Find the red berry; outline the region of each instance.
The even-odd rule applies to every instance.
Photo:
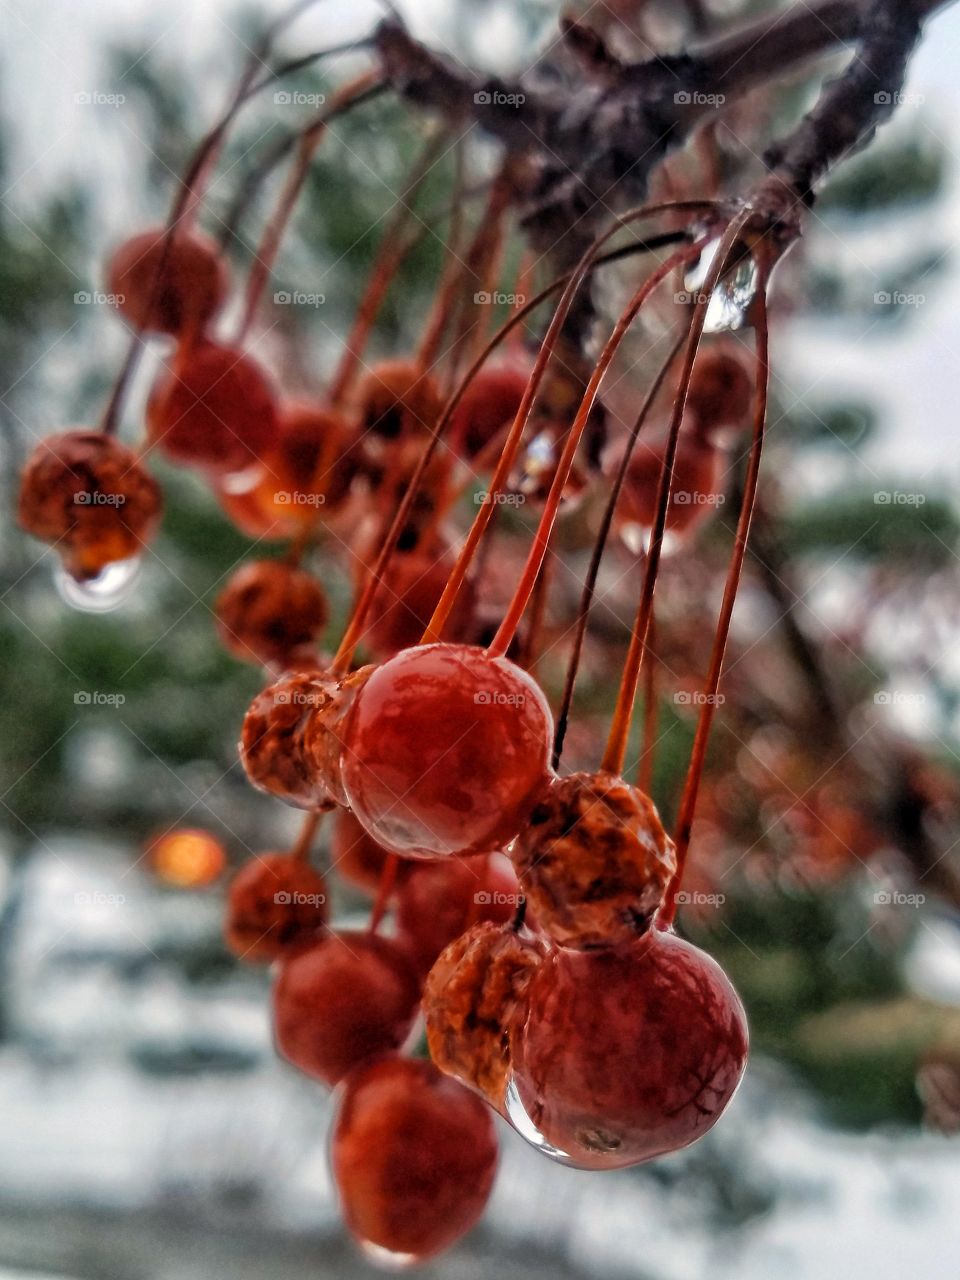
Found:
[[[196,337],[222,305],[229,287],[229,273],[225,259],[212,239],[195,230],[177,229],[171,236],[163,227],[152,228],[125,241],[111,254],[106,271],[107,291],[116,297],[119,310],[138,330]]]
[[[386,861],[392,854],[373,839],[349,809],[341,808],[336,812],[331,837],[330,862],[332,871],[340,878],[354,887],[372,895],[378,890]]]
[[[497,1110],[502,1111],[510,1070],[510,1030],[534,974],[547,949],[536,939],[517,933],[512,927],[486,922],[475,925],[448,945],[431,969],[425,984],[423,1006],[428,1044],[432,1059],[440,1069],[479,1091]]]
[[[160,520],[162,501],[159,487],[130,449],[104,433],[80,430],[57,434],[44,438],[29,457],[20,483],[18,522],[30,534],[55,546],[69,572],[79,580],[97,577],[108,565],[137,556],[154,536]]]
[[[363,634],[363,644],[374,657],[383,660],[394,656],[401,650],[418,644],[433,615],[454,565],[455,557],[446,545],[438,541],[432,545],[420,546],[409,552],[398,551],[390,558],[386,575],[373,598]],[[444,628],[444,634],[452,639],[462,639],[471,623],[475,599],[473,581],[467,578],[462,585]]]
[[[400,854],[426,856],[489,851],[503,847],[516,835],[548,779],[552,718],[546,700],[533,678],[505,658],[491,658],[476,647],[439,643],[405,650],[374,671],[356,698],[346,728],[342,762],[344,790],[357,817],[380,843]]]
[[[710,347],[698,354],[686,399],[686,408],[696,420],[701,431],[739,425],[750,411],[753,397],[752,379],[735,347],[729,344],[719,344]]]
[[[257,362],[239,350],[207,342],[179,349],[172,367],[164,370],[152,388],[146,410],[149,439],[176,462],[196,466],[217,476],[244,471],[266,456],[275,445],[277,436],[277,417],[272,387]]]
[[[526,898],[535,913],[538,926],[557,944],[580,949],[617,945],[634,940],[649,927],[676,868],[675,850],[649,797],[614,774],[577,773],[557,780],[542,795],[510,852]]]
[[[228,946],[239,958],[250,961],[272,961],[295,945],[311,939],[325,924],[328,916],[326,887],[323,877],[302,858],[282,853],[268,853],[254,856],[236,875],[228,892],[225,935]]]
[[[454,1244],[474,1226],[484,1211],[493,1184],[499,1152],[491,1113],[480,1100],[427,1061],[388,1057],[358,1068],[346,1081],[335,1118],[331,1144],[331,1161],[345,1223],[358,1242],[377,1259],[402,1265],[427,1260]]]
[[[683,429],[679,438],[665,528],[671,533],[684,534],[703,521],[724,500],[720,489],[721,453],[715,446],[691,430]],[[634,447],[618,505],[618,519],[648,529],[652,527],[656,518],[658,489],[666,442],[647,443],[641,438]],[[604,452],[603,468],[606,475],[611,478],[619,469],[624,443],[620,442]]]
[[[242,660],[265,664],[281,664],[300,646],[318,639],[327,621],[328,609],[324,592],[312,576],[301,568],[279,561],[256,561],[243,565],[234,572],[216,601],[215,610],[221,642],[229,651]]]
[[[396,359],[383,361],[373,365],[361,382],[357,397],[362,429],[384,439],[391,440],[430,432],[437,422],[442,406],[439,389],[434,378],[414,361]]]
[[[331,932],[314,945],[301,948],[282,961],[273,993],[274,1030],[278,1052],[300,1070],[333,1086],[355,1065],[377,1054],[399,1048],[409,1036],[418,1010],[421,989],[412,962],[400,944],[369,932]]]
[[[450,441],[452,450],[464,459],[472,459],[482,452],[493,439],[509,428],[517,413],[527,385],[528,371],[516,365],[484,366],[466,389],[454,413],[450,426]]]
[[[563,1162],[586,1168],[624,1167],[685,1147],[706,1133],[723,1113],[742,1077],[747,1057],[747,1025],[741,1002],[723,971],[708,955],[670,933],[653,930],[629,946],[584,952],[556,949],[538,968],[527,991],[525,1013],[511,1032],[513,1075],[507,1094],[507,1113],[523,1136]]]
[[[409,865],[396,897],[396,916],[399,935],[423,971],[428,970],[446,946],[461,935],[470,925],[485,920],[501,923],[513,919],[520,899],[519,885],[509,862],[500,853],[457,859],[415,862]]]
[[[304,809],[318,809],[345,802],[340,767],[343,722],[358,688],[373,669],[365,668],[344,677],[311,670],[291,672],[262,691],[251,704],[244,720],[240,745],[241,759],[250,781],[259,789]]]

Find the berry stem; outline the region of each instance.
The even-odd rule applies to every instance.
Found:
[[[680,335],[658,371],[632,428],[602,517],[580,599],[573,647],[567,669],[565,684],[557,717],[552,760],[552,767],[556,771],[560,761],[591,608],[600,566],[615,514],[616,508],[636,442],[666,377],[684,342],[686,335]]]
[[[730,222],[722,237],[692,314],[667,443],[659,478],[656,515],[650,536],[642,590],[609,736],[600,768],[607,772],[621,775],[632,723],[633,713],[660,562],[679,436],[687,394],[711,296],[738,249],[739,239],[751,216],[751,210],[745,209]]]
[[[371,935],[377,933],[387,910],[396,882],[400,859],[398,854],[391,853],[384,863],[379,882],[376,898],[372,907],[368,930]]]
[[[306,814],[297,838],[290,851],[291,857],[307,861],[309,858],[312,844],[320,825],[324,811],[316,810]]]
[[[670,275],[675,266],[700,254],[707,241],[702,239],[691,246],[685,246],[671,255],[640,286],[619,318],[595,366],[583,395],[573,423],[566,435],[563,448],[525,566],[512,600],[499,629],[487,651],[490,657],[502,657],[509,648],[545,558],[563,494],[580,440],[594,406],[603,379],[637,314],[659,284]]]
[[[727,640],[743,567],[757,491],[766,418],[769,382],[769,339],[767,310],[765,294],[769,264],[764,264],[754,307],[756,347],[756,392],[753,434],[733,550],[728,570],[690,761],[680,802],[674,837],[677,854],[676,870],[666,893],[661,918],[664,927],[670,927],[676,912],[676,895],[681,887],[699,789],[703,774],[709,737],[715,711]]]
[[[539,350],[517,413],[505,440],[504,447],[490,483],[489,500],[480,506],[431,620],[421,640],[421,644],[438,641],[480,541],[492,517],[499,494],[503,492],[512,469],[543,378],[575,297],[587,275],[599,263],[598,250],[623,228],[640,219],[673,210],[697,213],[715,210],[714,202],[685,202],[681,205],[671,203],[646,205],[630,211],[617,219],[613,226],[591,243],[572,272],[564,279],[564,289]],[[498,337],[503,335],[544,297],[542,293],[534,302],[518,311],[499,332]]]
[[[327,111],[301,133],[296,156],[274,212],[264,231],[248,278],[243,311],[236,340],[238,347],[245,340],[253,321],[261,296],[273,269],[282,238],[308,175],[314,154],[331,121],[350,108],[366,101],[388,88],[377,72],[371,71],[362,74],[339,89]]]
[[[403,234],[413,212],[411,205],[417,196],[425,178],[439,158],[439,153],[448,140],[447,130],[441,130],[426,143],[396,203],[392,216],[388,222],[338,366],[332,379],[328,395],[331,406],[340,405],[351,391],[362,364],[362,357],[374,323],[387,292],[409,252],[420,238],[424,227],[418,225],[412,234]]]
[[[643,685],[644,697],[643,742],[638,768],[637,779],[637,787],[646,794],[650,795],[654,758],[654,752],[658,714],[657,696],[656,620],[652,613],[647,640],[647,661],[645,665]]]

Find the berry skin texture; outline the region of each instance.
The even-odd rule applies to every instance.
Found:
[[[422,971],[428,971],[444,948],[473,924],[485,920],[503,923],[513,919],[520,899],[519,885],[508,861],[500,854],[430,861],[410,861],[396,896],[396,921],[400,938],[408,947]]]
[[[435,1065],[477,1091],[497,1110],[503,1113],[505,1093],[511,1069],[509,1032],[526,992],[547,948],[535,938],[520,935],[510,927],[483,921],[450,943],[432,968],[426,980],[423,1001],[428,1046]]]
[[[67,571],[80,581],[98,576],[109,564],[135,557],[156,534],[163,503],[159,487],[131,450],[104,433],[79,430],[52,435],[41,441],[29,458],[22,475],[17,516],[22,529],[45,542],[55,544]]]
[[[325,925],[328,917],[326,885],[322,876],[302,858],[283,853],[266,853],[252,858],[235,876],[228,893],[225,927],[225,936],[228,947],[238,958],[251,962],[269,963],[293,947],[314,937]]]
[[[565,1163],[584,1168],[622,1168],[686,1147],[714,1126],[736,1090],[746,1065],[748,1035],[741,1001],[721,968],[705,953],[671,933],[653,930],[630,946],[585,953],[557,948],[538,968],[528,988],[522,1022],[511,1030],[513,1077],[507,1097],[507,1113],[523,1136]]]
[[[401,855],[428,857],[490,851],[503,847],[516,835],[548,780],[552,717],[544,696],[532,677],[504,658],[489,658],[480,648],[440,643],[406,649],[374,671],[358,694],[346,725],[342,773],[347,800],[357,817],[378,842]]]
[[[362,429],[389,441],[424,434],[433,428],[441,412],[442,400],[435,379],[414,361],[398,359],[382,361],[373,366],[361,382],[357,397]]]
[[[675,848],[662,826],[656,808],[646,794],[612,773],[577,773],[557,780],[542,796],[510,852],[523,890],[540,928],[558,945],[583,950],[632,942],[649,927],[676,868]]]
[[[499,1153],[492,1115],[479,1099],[426,1061],[388,1057],[359,1068],[346,1080],[333,1125],[331,1148],[332,1168],[346,1225],[358,1242],[376,1259],[401,1264],[425,1261],[453,1245],[475,1225],[484,1211],[494,1180]]]
[[[330,931],[320,942],[299,949],[282,961],[273,993],[274,1036],[279,1053],[303,1072],[333,1087],[355,1066],[376,1055],[401,1048],[410,1033],[419,1007],[420,987],[413,965],[401,945],[368,932]]]
[[[123,242],[111,255],[106,270],[107,291],[118,299],[117,306],[133,327],[146,332],[193,337],[199,335],[224,302],[230,283],[228,267],[215,242],[207,236],[193,230],[178,230],[169,238],[165,227],[154,227]]]
[[[363,668],[344,677],[308,669],[290,672],[258,694],[245,715],[239,749],[244,769],[255,787],[303,809],[321,809],[345,802],[340,772],[342,724],[357,690],[373,669]]]
[[[219,636],[224,646],[237,657],[245,661],[265,664],[280,664],[301,645],[317,640],[327,622],[328,608],[324,592],[312,576],[303,569],[283,562],[265,560],[245,564],[233,573],[215,605]]]
[[[274,394],[268,379],[256,361],[237,349],[202,341],[194,346],[179,348],[172,367],[163,370],[151,390],[147,407],[148,439],[176,463],[198,467],[215,477],[241,472],[264,458],[276,444],[278,428]]]

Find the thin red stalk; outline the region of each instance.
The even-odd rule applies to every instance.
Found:
[[[243,312],[237,337],[237,345],[242,344],[252,323],[264,288],[272,272],[281,241],[309,172],[315,151],[332,119],[374,91],[379,92],[384,86],[377,71],[364,73],[340,88],[334,96],[329,109],[302,133],[296,156],[274,212],[265,229],[248,278]]]
[[[621,774],[628,743],[659,568],[681,424],[694,363],[703,331],[709,301],[738,245],[739,238],[751,216],[750,210],[743,210],[729,225],[723,235],[692,314],[671,423],[659,479],[656,514],[650,537],[642,591],[618,695],[618,700],[601,766],[602,771]]]
[[[427,142],[412,171],[394,212],[385,228],[380,245],[338,366],[332,379],[328,395],[329,402],[334,406],[342,403],[352,388],[362,363],[362,357],[374,323],[389,288],[409,252],[423,233],[424,227],[418,225],[413,234],[403,235],[404,229],[412,214],[410,204],[416,197],[427,173],[434,163],[448,136],[444,129]]]
[[[367,577],[333,661],[333,670],[340,672],[348,669],[357,646],[363,634],[365,622],[376,591],[382,580],[397,540],[406,524],[419,490],[423,477],[464,394],[491,354],[515,328],[570,280],[567,274],[554,280],[529,301],[515,311],[493,336],[467,371],[446,404],[416,467],[407,490],[394,518],[375,565]],[[654,250],[683,238],[682,233],[667,234],[602,255],[589,265],[592,270],[629,254]]]
[[[438,640],[480,541],[492,517],[499,494],[503,492],[518,455],[521,442],[546,370],[576,294],[590,270],[596,265],[598,250],[615,234],[634,221],[670,210],[697,212],[712,211],[717,206],[712,202],[685,202],[681,207],[669,203],[644,206],[621,216],[610,229],[591,244],[567,279],[564,289],[539,350],[518,410],[507,436],[502,453],[492,478],[488,501],[480,506],[431,620],[420,642],[429,643]],[[507,322],[510,328],[527,310],[526,306]]]
[[[619,318],[594,368],[572,425],[566,434],[563,448],[525,566],[512,600],[499,629],[487,651],[490,657],[502,657],[509,648],[544,560],[573,462],[584,430],[597,398],[602,380],[641,308],[660,283],[667,278],[676,266],[697,256],[707,244],[706,238],[678,250],[657,268],[638,289]]]
[[[304,818],[299,835],[290,851],[290,857],[305,860],[309,858],[312,844],[323,816],[322,810],[308,812]]]
[[[655,617],[651,616],[647,645],[647,660],[644,671],[644,701],[643,740],[637,775],[637,787],[642,791],[649,794],[651,786],[654,758],[654,751],[657,723],[657,676],[658,664],[656,658],[656,624]]]
[[[390,854],[383,866],[378,886],[377,895],[372,908],[368,929],[369,934],[376,934],[385,915],[395,886],[400,860],[398,854]]]
[[[557,770],[562,752],[591,607],[602,558],[613,522],[617,505],[637,439],[667,375],[683,344],[685,335],[681,335],[660,367],[631,430],[601,521],[579,604],[574,643],[568,665],[564,688],[556,720],[552,767]]]
[[[755,312],[757,382],[753,434],[733,550],[729,566],[687,774],[679,808],[674,837],[677,854],[677,867],[666,895],[660,917],[663,927],[670,927],[676,912],[676,895],[681,887],[699,790],[703,774],[709,737],[715,712],[727,640],[745,558],[758,485],[766,417],[769,380],[769,341],[767,312],[765,296],[766,274],[760,280]]]

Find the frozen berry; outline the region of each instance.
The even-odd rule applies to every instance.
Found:
[[[415,862],[409,865],[397,894],[396,917],[399,934],[423,970],[429,969],[444,948],[474,923],[484,920],[500,922],[510,921],[521,899],[516,877],[507,859],[498,854],[469,857]]]
[[[265,560],[244,564],[234,572],[216,601],[215,610],[220,638],[225,647],[238,658],[262,664],[281,663],[300,646],[318,639],[327,621],[328,607],[323,590],[313,577],[303,569],[280,561]]]
[[[327,893],[323,877],[303,858],[283,853],[267,853],[253,857],[237,874],[229,888],[225,926],[225,935],[228,946],[239,958],[250,961],[268,962],[274,960],[292,947],[315,936],[327,921]]]

